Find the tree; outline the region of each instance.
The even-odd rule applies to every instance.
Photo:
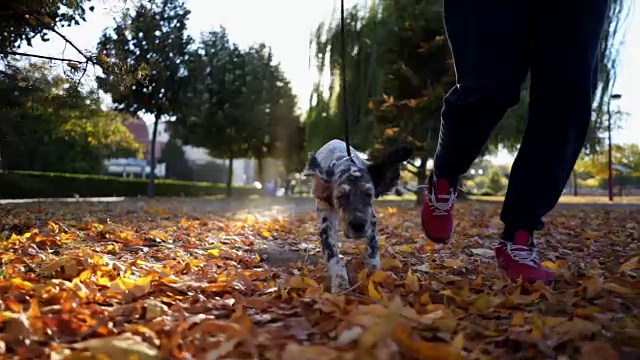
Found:
[[[597,178],[604,179],[608,178],[608,154],[606,150],[598,153],[589,155],[583,155],[576,164],[575,171],[579,174],[587,174]],[[631,172],[640,173],[640,147],[636,144],[614,144],[612,147],[612,160],[613,164],[623,166],[632,170]]]
[[[190,12],[181,0],[151,0],[137,5],[132,15],[124,12],[112,31],[105,31],[98,44],[98,51],[101,62],[109,67],[144,70],[145,77],[137,81],[131,86],[124,86],[126,72],[118,73],[108,73],[97,78],[99,88],[110,94],[117,109],[125,110],[131,113],[145,112],[155,115],[151,141],[150,162],[151,173],[149,178],[148,197],[154,197],[156,159],[155,155],[158,124],[163,117],[175,114],[179,102],[182,80],[185,76],[188,49],[192,42],[191,36],[185,35],[186,21]]]
[[[230,196],[233,171],[233,160],[245,156],[252,156],[258,160],[260,182],[263,174],[263,159],[272,156],[283,161],[289,170],[302,166],[298,160],[303,144],[299,139],[302,129],[299,117],[296,113],[296,100],[289,83],[278,64],[274,64],[270,51],[265,44],[259,44],[243,50],[231,42],[225,28],[204,33],[197,47],[189,56],[187,88],[183,93],[180,113],[170,125],[170,132],[185,143],[207,149],[212,156],[229,159],[229,171],[227,181],[227,191]]]
[[[380,96],[383,91],[383,81],[386,68],[380,65],[378,55],[386,45],[382,39],[387,31],[394,31],[389,27],[385,27],[383,15],[383,4],[390,1],[381,1],[364,8],[356,6],[346,10],[345,23],[345,53],[354,55],[343,58],[341,51],[341,36],[339,19],[333,19],[328,23],[323,22],[319,24],[310,42],[310,47],[314,48],[316,68],[318,77],[309,100],[309,109],[305,118],[306,134],[306,147],[308,151],[314,151],[331,139],[344,138],[344,108],[340,69],[344,60],[347,83],[347,117],[351,130],[351,145],[362,150],[370,149],[373,145],[371,134],[375,128],[372,115],[367,105],[371,98]],[[322,80],[329,71],[330,83],[325,85]],[[324,86],[328,84],[328,94],[325,93]]]
[[[99,95],[94,91],[83,91],[75,86],[71,80],[53,72],[45,63],[33,63],[20,67],[9,65],[5,74],[0,74],[0,100],[3,120],[0,127],[0,148],[4,169],[86,173],[100,173],[103,169],[104,160],[110,157],[127,156],[136,156],[141,154],[141,146],[137,143],[124,125],[126,117],[111,111],[106,112],[101,109]]]
[[[251,128],[255,109],[246,107],[252,96],[245,93],[247,76],[245,67],[247,59],[238,46],[230,41],[225,28],[218,31],[212,30],[202,36],[197,48],[190,52],[188,66],[188,80],[181,99],[181,106],[175,120],[170,123],[169,129],[173,136],[180,139],[186,144],[206,148],[211,156],[228,159],[227,196],[232,194],[233,160],[249,154],[249,139],[257,133]]]
[[[193,172],[186,157],[184,150],[177,140],[170,138],[163,148],[159,162],[164,162],[166,165],[166,178],[189,181],[193,180]]]
[[[501,171],[497,168],[493,168],[490,173],[488,177],[488,181],[487,186],[488,190],[492,192],[494,195],[498,195],[505,189],[507,181]]]
[[[86,21],[85,17],[86,13],[85,4],[92,2],[88,0],[66,1],[56,0],[38,0],[34,1],[5,1],[0,6],[0,55],[11,55],[22,54],[14,51],[24,43],[31,47],[32,40],[38,37],[43,41],[48,41],[50,31],[60,35],[58,29],[70,26],[78,25],[82,22]],[[95,6],[89,6],[88,10],[92,12]]]

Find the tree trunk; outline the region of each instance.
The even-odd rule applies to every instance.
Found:
[[[575,170],[572,171],[573,185],[573,193],[574,197],[577,197],[578,195],[578,188],[577,175]]]
[[[426,184],[427,180],[427,175],[426,166],[428,159],[424,157],[420,159],[420,163],[417,170],[417,186],[421,186]],[[425,187],[418,187],[416,190],[416,199],[415,206],[421,206],[424,200],[425,196]]]
[[[233,169],[233,160],[234,160],[232,151],[229,154],[229,166],[227,179],[226,190],[226,196],[229,197],[232,195],[232,189]]]
[[[257,177],[257,181],[264,185],[264,159],[261,157],[256,158],[258,170]]]
[[[161,117],[158,113],[157,115],[156,113],[154,122],[152,135],[151,139],[150,160],[150,170],[149,181],[147,191],[147,196],[150,198],[154,198],[155,194],[155,180],[156,160],[156,156],[155,152],[156,148],[157,134],[158,125]]]

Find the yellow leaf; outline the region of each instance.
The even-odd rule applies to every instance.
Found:
[[[487,294],[481,294],[477,296],[473,304],[473,308],[477,313],[482,314],[486,314],[497,306],[500,302],[502,301],[498,299]]]
[[[419,291],[420,286],[418,277],[412,273],[411,269],[410,269],[407,274],[406,280],[405,281],[405,285],[408,290],[415,292]]]
[[[414,251],[414,247],[409,245],[405,245],[400,247],[399,248],[400,251],[413,253]]]
[[[633,270],[637,268],[638,268],[638,264],[640,259],[640,256],[635,256],[620,266],[619,272],[624,272]]]
[[[215,248],[213,249],[209,249],[206,254],[217,257],[220,255],[220,249]]]
[[[461,331],[460,333],[458,333],[451,343],[451,346],[452,348],[457,350],[462,351],[464,347],[464,335]]]
[[[383,270],[389,270],[395,268],[402,268],[402,265],[399,260],[395,259],[387,258],[383,258],[381,261],[381,266]]]
[[[432,302],[428,293],[426,293],[422,295],[419,300],[421,305],[428,305],[432,303]]]
[[[623,287],[614,283],[608,282],[610,283],[604,283],[603,288],[611,292],[627,295],[634,294],[638,293],[634,290],[629,288]]]
[[[382,296],[380,293],[376,288],[372,280],[369,280],[368,287],[368,292],[370,297],[376,300],[382,300]]]
[[[92,339],[70,345],[70,347],[77,349],[86,350],[96,357],[103,356],[107,356],[112,359],[128,359],[151,360],[161,359],[161,355],[158,349],[143,341],[141,337],[127,333],[116,336],[104,337]]]
[[[374,282],[378,283],[383,281],[383,280],[387,278],[388,275],[389,274],[383,271],[377,270],[371,275],[370,279]]]
[[[549,261],[546,261],[542,262],[542,265],[547,268],[553,271],[557,271],[558,269],[558,267],[556,263]]]
[[[464,265],[464,264],[461,260],[456,258],[457,259],[446,259],[443,263],[443,265],[450,267],[463,267]]]

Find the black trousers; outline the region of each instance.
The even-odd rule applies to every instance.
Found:
[[[605,17],[609,4],[608,0],[444,0],[444,16],[447,34],[454,59],[457,83],[444,98],[440,136],[434,162],[435,176],[454,180],[467,171],[508,109],[519,103],[522,83],[530,72],[530,100],[526,130],[511,170],[508,188],[501,215],[506,234],[509,229],[534,231],[544,228],[541,218],[557,204],[586,139],[592,112],[592,100],[597,80],[597,55]]]

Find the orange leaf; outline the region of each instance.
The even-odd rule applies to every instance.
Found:
[[[451,346],[449,344],[437,342],[428,342],[417,339],[415,339],[407,329],[397,327],[394,333],[394,338],[400,347],[409,353],[413,355],[414,358],[422,360],[460,360],[465,359],[462,353]]]

